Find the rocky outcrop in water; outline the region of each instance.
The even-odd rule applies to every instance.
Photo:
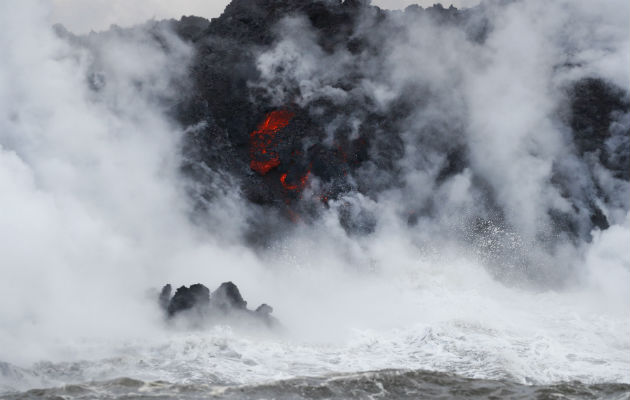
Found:
[[[271,315],[273,308],[266,304],[262,304],[254,311],[247,309],[247,302],[243,299],[237,286],[231,282],[223,282],[213,293],[205,286],[199,283],[188,286],[181,286],[172,295],[172,285],[166,284],[162,289],[158,298],[158,303],[168,319],[183,317],[202,324],[208,324],[233,321],[242,322],[261,322],[268,327],[278,326],[277,320]]]

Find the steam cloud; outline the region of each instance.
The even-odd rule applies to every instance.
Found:
[[[354,37],[363,39],[364,51],[354,52],[345,45],[330,44],[304,15],[291,15],[274,25],[272,43],[244,49],[256,62],[244,89],[270,109],[293,104],[324,125],[323,145],[332,149],[340,139],[357,140],[370,128],[369,158],[344,178],[343,189],[323,205],[319,197],[334,185],[313,173],[294,207],[303,217],[296,223],[285,220],[282,209],[251,204],[243,186],[257,181],[217,155],[216,165],[191,150],[195,138],[215,128],[212,118],[186,120],[179,115],[182,98],[195,90],[189,74],[199,49],[174,30],[172,22],[155,22],[80,37],[51,24],[43,1],[0,2],[0,111],[0,282],[0,360],[25,365],[43,359],[81,358],[59,343],[75,343],[83,338],[111,341],[154,335],[164,327],[153,298],[145,298],[144,289],[170,283],[235,281],[254,303],[273,303],[279,318],[301,337],[339,337],[353,328],[393,328],[416,317],[418,306],[408,298],[416,291],[438,295],[475,290],[500,298],[506,289],[486,274],[506,284],[539,289],[567,285],[583,294],[583,302],[614,315],[626,315],[630,304],[629,181],[592,154],[581,154],[572,132],[569,110],[573,85],[588,78],[601,79],[628,104],[628,18],[630,5],[624,0],[487,2],[470,11],[464,27],[421,11],[391,12],[386,19],[374,8],[364,8]],[[627,109],[612,116],[606,147],[611,155],[627,155],[630,115]],[[462,316],[466,299],[455,296],[440,310],[437,300],[423,308],[427,322]],[[182,174],[181,166],[193,163],[206,174]],[[262,247],[251,246],[251,233],[268,235]],[[605,215],[609,229],[594,227],[593,214]],[[373,115],[384,115],[385,125],[373,124]],[[233,45],[215,37],[215,46]],[[328,109],[344,110],[329,118]]]

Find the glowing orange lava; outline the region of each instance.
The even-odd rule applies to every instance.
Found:
[[[309,174],[310,176],[310,171],[308,171],[305,175],[301,177],[297,183],[293,184],[286,182],[287,177],[287,173],[282,174],[280,178],[282,185],[286,190],[292,190],[290,191],[299,190],[301,191],[305,186],[308,180]]]
[[[280,165],[280,160],[276,149],[277,143],[274,142],[278,132],[287,126],[294,115],[292,112],[284,110],[272,111],[267,115],[265,121],[259,125],[257,129],[250,134],[250,168],[261,175],[265,175],[271,170]]]

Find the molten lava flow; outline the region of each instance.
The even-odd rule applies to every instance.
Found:
[[[283,187],[287,190],[288,190],[292,191],[297,190],[301,191],[305,186],[308,180],[308,179],[310,172],[309,170],[304,176],[300,177],[299,181],[297,183],[293,184],[289,183],[286,181],[287,177],[287,173],[282,174],[280,178]]]
[[[250,135],[250,168],[261,175],[265,175],[271,170],[279,166],[280,162],[278,154],[276,150],[277,145],[274,141],[278,132],[287,126],[294,115],[291,111],[279,110],[268,114],[264,122],[254,131]]]

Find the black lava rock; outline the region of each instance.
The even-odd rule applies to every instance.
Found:
[[[224,282],[213,293],[205,286],[201,284],[194,284],[189,287],[182,286],[176,290],[175,295],[171,298],[172,288],[170,284],[165,285],[159,295],[158,300],[159,307],[164,311],[168,319],[180,316],[187,318],[192,318],[197,322],[205,323],[239,321],[248,321],[261,322],[270,328],[278,325],[277,321],[271,315],[273,308],[265,304],[261,305],[254,311],[247,309],[247,302],[243,299],[237,286],[231,282]]]
[[[579,153],[583,156],[587,153],[596,153],[601,163],[617,177],[624,180],[630,180],[630,133],[626,130],[619,130],[611,129],[616,118],[630,111],[630,101],[624,94],[623,90],[601,79],[591,77],[582,79],[576,82],[570,90],[571,108],[570,124],[573,130],[574,138]]]
[[[330,202],[354,191],[372,199],[387,190],[405,185],[405,177],[398,161],[405,156],[406,141],[414,140],[418,150],[428,160],[441,156],[445,161],[435,180],[436,187],[470,167],[465,130],[466,116],[453,114],[450,121],[426,125],[415,131],[409,125],[414,113],[431,103],[434,93],[422,83],[404,88],[385,110],[377,105],[364,90],[365,81],[381,79],[387,52],[384,43],[391,39],[405,42],[409,33],[406,28],[415,24],[437,24],[460,30],[469,41],[482,45],[495,26],[487,9],[491,4],[460,10],[454,8],[409,6],[404,13],[382,10],[362,0],[303,1],[299,0],[233,0],[221,16],[208,22],[187,18],[174,22],[175,31],[195,46],[197,56],[191,68],[192,88],[180,106],[177,116],[185,126],[200,124],[201,128],[185,137],[184,150],[186,157],[184,171],[199,183],[195,195],[201,204],[207,204],[215,187],[211,182],[217,171],[225,172],[239,183],[253,210],[273,214],[274,218],[257,217],[245,235],[253,245],[264,245],[269,233],[279,229],[278,215],[290,221],[315,219]],[[628,91],[596,77],[588,77],[572,83],[568,89],[566,124],[571,131],[578,157],[585,164],[594,158],[618,179],[630,181],[630,129],[616,122],[629,112]],[[289,35],[315,37],[316,49],[324,57],[337,55],[353,58],[335,81],[327,82],[329,89],[343,94],[343,101],[324,96],[305,101],[301,97],[302,81],[292,81],[287,66],[278,65],[275,80],[264,80],[258,63],[260,54],[271,51],[287,36],[282,24],[284,18],[299,18],[302,25]],[[557,169],[551,181],[579,212],[574,213],[549,210],[552,235],[543,227],[546,237],[568,235],[576,240],[587,239],[592,228],[606,229],[610,224],[600,205],[609,201],[596,179],[595,165],[590,165],[587,180],[579,189],[572,187],[577,171]],[[266,154],[267,169],[252,168],[252,133],[260,129],[274,111],[286,112],[292,117],[278,129],[269,131],[267,148],[257,149]],[[368,235],[375,231],[377,219],[357,205],[343,205],[337,209],[340,224],[349,234]],[[487,185],[478,189],[487,201],[485,215],[504,215],[505,211],[495,199],[494,189]],[[318,192],[305,200],[303,190],[316,179]],[[271,94],[277,89],[285,92],[285,100],[279,103]],[[431,210],[430,198],[427,204],[419,205],[418,209]],[[484,177],[473,176],[478,182]]]
[[[295,221],[312,222],[333,206],[340,224],[351,235],[369,235],[376,231],[380,219],[364,203],[348,204],[346,197],[361,197],[378,202],[382,194],[399,189],[404,199],[415,194],[408,190],[410,169],[433,178],[428,190],[440,191],[453,178],[469,170],[475,198],[480,199],[479,209],[463,212],[462,223],[471,228],[477,217],[517,231],[506,219],[511,207],[498,201],[499,184],[490,182],[476,166],[470,140],[468,107],[459,100],[467,97],[457,82],[463,78],[456,71],[442,82],[433,82],[431,76],[398,82],[391,65],[398,62],[390,47],[415,48],[417,25],[444,26],[450,31],[462,30],[457,40],[470,41],[471,47],[482,46],[492,34],[501,13],[487,7],[508,7],[511,1],[486,2],[469,9],[409,6],[404,12],[382,10],[363,0],[233,0],[219,18],[184,17],[178,21],[162,22],[194,49],[194,57],[174,99],[169,99],[169,113],[184,130],[181,171],[186,177],[196,216],[202,220],[216,199],[236,185],[249,204],[247,226],[243,236],[250,245],[263,247],[289,229]],[[550,185],[571,205],[560,210],[549,205],[534,235],[545,244],[560,240],[588,240],[594,228],[606,229],[612,222],[606,211],[621,200],[611,198],[611,187],[620,187],[630,182],[630,102],[627,90],[595,75],[566,81],[565,97],[557,96],[557,115],[548,115],[574,158],[552,159]],[[422,195],[421,204],[404,204],[412,209],[400,212],[412,227],[425,218],[433,218],[440,199]],[[231,287],[224,287],[211,301],[218,308],[246,309],[244,302]],[[198,300],[183,290],[172,306],[173,313],[194,307]],[[97,73],[89,79],[93,90],[98,91],[104,83]],[[58,26],[55,32],[66,40],[79,40]],[[284,55],[287,40],[290,61],[273,63]],[[388,99],[383,103],[376,94],[382,85]],[[154,29],[154,38],[168,49],[158,30]],[[269,123],[280,112],[285,121]],[[576,67],[570,64],[553,66],[559,70]],[[261,55],[266,55],[266,69],[261,66]],[[294,73],[304,66],[306,72],[296,77]],[[539,149],[526,150],[535,156]],[[622,182],[608,180],[607,174]]]
[[[220,285],[218,289],[213,292],[209,302],[212,306],[227,312],[233,309],[246,310],[247,302],[243,300],[243,299],[237,286],[231,282],[225,282]]]
[[[193,309],[201,310],[208,306],[210,298],[210,292],[208,288],[201,284],[194,284],[189,287],[183,286],[178,288],[174,296],[170,301],[167,307],[168,316],[173,316],[182,311]],[[164,290],[171,285],[166,285],[160,296],[160,303],[162,303]]]

